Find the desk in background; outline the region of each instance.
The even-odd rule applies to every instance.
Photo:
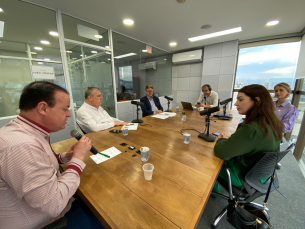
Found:
[[[89,157],[91,153],[85,159],[86,166],[81,176],[81,182],[77,192],[96,216],[106,228],[196,228],[222,164],[223,160],[214,156],[213,149],[215,142],[207,142],[197,137],[199,133],[195,131],[185,131],[191,133],[190,145],[184,144],[180,129],[195,129],[201,132],[205,131],[205,117],[199,115],[198,111],[183,110],[186,114],[187,118],[185,122],[181,121],[182,115],[180,111],[177,116],[161,120],[150,116],[143,118],[144,126],[139,126],[137,131],[129,131],[128,136],[112,133],[108,130],[87,134],[95,148],[101,151],[114,146],[123,153],[98,165]],[[241,117],[237,112],[232,111],[233,117],[232,121],[220,120],[215,117],[211,118],[210,133],[217,132],[232,134],[235,130]],[[143,174],[141,156],[135,152],[142,146],[146,146],[150,148],[148,163],[153,163],[154,168],[152,181],[146,181]],[[67,151],[77,140],[69,139],[52,145],[53,150],[58,153]],[[136,146],[135,150],[128,149],[129,145]],[[128,144],[125,148],[119,144],[124,142]],[[120,126],[113,129],[120,129]]]

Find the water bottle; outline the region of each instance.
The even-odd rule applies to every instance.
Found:
[[[179,106],[177,106],[176,109],[176,113],[180,112],[179,111]]]
[[[183,112],[182,119],[182,121],[186,121],[186,117],[185,112]]]

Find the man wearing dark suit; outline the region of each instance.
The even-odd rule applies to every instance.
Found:
[[[147,85],[145,88],[147,96],[142,97],[139,101],[144,103],[144,106],[141,106],[143,115],[143,117],[157,113],[161,113],[163,112],[163,108],[161,105],[159,98],[155,96],[153,96],[153,86],[151,85]]]

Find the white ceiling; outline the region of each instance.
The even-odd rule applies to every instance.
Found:
[[[236,39],[242,41],[279,35],[296,33],[300,35],[305,26],[305,0],[188,0],[184,3],[179,3],[175,0],[51,0],[28,0],[31,2],[54,9],[58,9],[63,12],[110,29],[134,38],[170,52],[174,52],[201,47],[205,45]],[[243,31],[239,33],[193,42],[188,41],[188,38],[233,28],[242,26]],[[134,25],[130,27],[124,25],[122,22],[126,18],[130,18],[134,20]],[[266,23],[272,20],[279,20],[280,24],[270,27],[266,26]],[[213,25],[210,29],[201,29],[200,27],[206,24]],[[174,41],[179,44],[175,47],[170,47],[169,43]]]

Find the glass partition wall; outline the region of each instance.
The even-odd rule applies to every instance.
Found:
[[[149,47],[144,43],[114,32],[112,33],[113,41],[114,62],[117,94],[117,100],[120,101],[139,99],[146,95],[145,90],[145,85],[153,85],[154,89],[154,95],[157,96],[171,95],[171,89],[172,85],[171,83],[172,73],[171,75],[172,66],[171,57],[172,55],[164,51],[154,47]]]

